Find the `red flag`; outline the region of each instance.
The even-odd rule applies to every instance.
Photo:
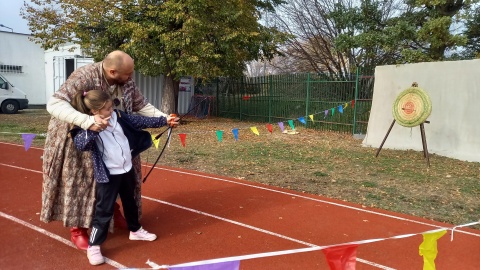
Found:
[[[266,124],[266,126],[269,132],[272,133],[272,124]]]
[[[353,100],[351,101],[352,105],[352,108],[354,108],[355,104],[355,100]]]
[[[179,133],[180,140],[181,138],[181,142],[184,148],[186,145],[185,140],[186,142],[186,134],[182,134],[184,133],[180,134]]]
[[[331,270],[355,270],[356,266],[356,253],[358,245],[354,244],[355,245],[347,245],[339,246],[328,248],[322,250],[326,257],[328,263]]]

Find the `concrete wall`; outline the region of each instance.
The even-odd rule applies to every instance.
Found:
[[[385,136],[393,120],[392,109],[395,100],[399,93],[411,86],[412,82],[417,82],[419,87],[427,92],[432,102],[432,113],[428,119],[431,123],[425,125],[426,139],[429,152],[461,160],[480,162],[480,127],[479,122],[480,110],[480,59],[475,60],[448,62],[422,63],[402,65],[380,66],[375,69],[375,82],[373,100],[366,137],[363,141],[364,146],[378,148]],[[396,122],[382,149],[410,149],[422,151],[422,144],[419,126],[407,129]]]
[[[45,85],[46,79],[45,75],[44,50],[37,44],[29,40],[30,35],[8,32],[0,31],[0,64],[5,65],[13,65],[22,67],[22,72],[2,72],[3,75],[14,85],[26,93],[30,105],[46,104]]]

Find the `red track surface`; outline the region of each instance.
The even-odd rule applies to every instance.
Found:
[[[153,242],[128,241],[128,231],[118,230],[109,235],[102,248],[103,255],[110,259],[110,263],[94,267],[89,265],[85,252],[78,250],[70,243],[69,231],[59,222],[44,223],[39,221],[39,213],[41,205],[41,161],[42,149],[31,148],[26,152],[22,145],[16,145],[0,143],[0,183],[1,187],[0,210],[1,243],[0,256],[0,269],[78,269],[151,268],[145,263],[149,260],[159,265],[173,265],[187,262],[344,243],[355,241],[389,237],[413,233],[418,235],[401,239],[392,239],[360,245],[357,251],[357,269],[423,269],[423,258],[418,255],[418,247],[423,240],[420,233],[443,227],[450,228],[454,226],[381,210],[364,208],[360,206],[313,195],[309,195],[234,179],[214,176],[191,171],[183,171],[171,168],[157,168],[143,186],[143,215],[142,224],[147,230],[157,234],[159,238]],[[435,262],[438,269],[480,269],[480,231],[467,228],[460,228],[454,232],[454,240],[450,241],[451,230],[437,242],[439,253]],[[242,260],[239,269],[329,269],[322,250],[294,254]]]

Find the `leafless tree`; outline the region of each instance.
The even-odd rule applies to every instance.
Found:
[[[351,36],[361,34],[362,31],[381,30],[387,20],[397,13],[402,1],[392,0],[381,1],[376,14],[364,14],[364,18],[356,18],[347,10],[359,7],[363,1],[349,0],[291,0],[286,4],[280,7],[276,15],[272,15],[272,21],[280,30],[290,33],[293,37],[284,48],[285,56],[282,61],[276,61],[280,65],[275,67],[283,70],[288,69],[292,72],[307,72],[326,73],[331,75],[348,76],[357,66],[372,64],[367,62],[382,61],[381,57],[391,57],[381,50],[379,46],[372,45],[369,49],[354,46],[344,49],[336,47],[336,40],[342,36]],[[379,29],[361,29],[370,25],[364,20],[377,20],[374,24]]]

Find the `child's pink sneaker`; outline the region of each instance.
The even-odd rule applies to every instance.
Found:
[[[141,227],[138,231],[134,232],[130,232],[129,239],[132,240],[137,240],[150,241],[154,241],[157,237],[156,235],[148,232]]]
[[[87,258],[88,258],[91,265],[99,265],[105,263],[105,260],[102,254],[101,253],[99,244],[94,246],[89,246],[87,250]]]

